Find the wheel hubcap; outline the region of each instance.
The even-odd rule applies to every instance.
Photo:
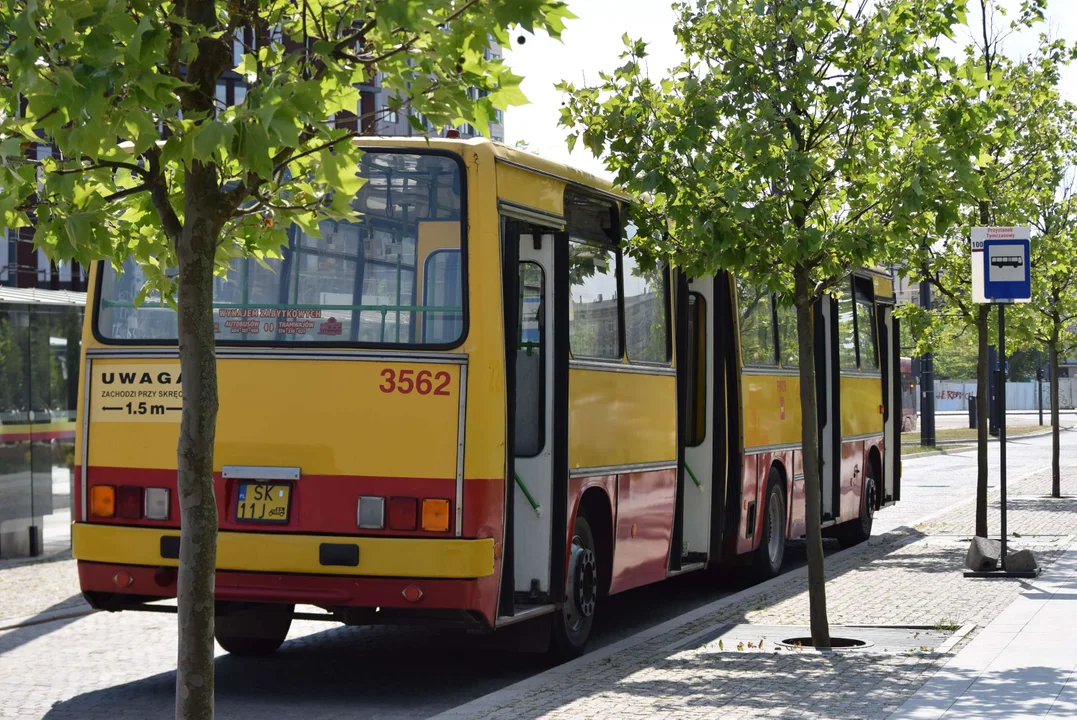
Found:
[[[874,479],[869,475],[866,480],[865,503],[865,516],[869,524],[873,518],[876,504],[876,491]]]
[[[784,527],[783,523],[784,513],[780,494],[775,493],[771,498],[769,504],[768,519],[769,531],[767,539],[769,560],[774,564],[778,561],[784,541]]]
[[[573,630],[578,629],[583,622],[594,613],[597,590],[597,569],[595,553],[592,549],[584,546],[579,536],[574,536],[570,558],[569,585],[564,611],[567,626]]]

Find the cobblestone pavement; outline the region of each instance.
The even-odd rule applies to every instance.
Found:
[[[718,647],[714,641],[693,648],[693,639],[713,628],[731,624],[806,625],[810,619],[803,571],[772,580],[762,592],[728,605],[603,658],[584,658],[444,714],[448,717],[489,718],[758,718],[887,718],[951,657],[930,646],[899,654],[872,649],[838,653],[773,649],[766,651]],[[982,627],[1009,605],[1022,590],[1021,580],[969,580],[961,574],[974,508],[963,506],[911,529],[898,529],[827,561],[828,614],[832,626],[904,625],[955,629],[968,623]],[[1062,500],[1048,499],[1049,475],[1042,471],[1010,486],[1009,525],[1014,545],[1033,549],[1041,565],[1047,565],[1073,542],[1077,524],[1077,473],[1067,466]],[[998,493],[991,496],[991,529],[998,531]]]
[[[600,647],[593,655],[546,673],[542,659],[510,652],[491,652],[482,638],[418,628],[348,628],[311,622],[294,622],[287,644],[273,658],[241,661],[219,652],[216,666],[218,717],[241,720],[423,717],[498,690],[516,679],[536,676],[536,686],[516,687],[480,712],[463,711],[465,717],[872,717],[883,717],[935,672],[943,656],[934,652],[833,654],[720,650],[708,639],[716,626],[741,623],[806,624],[803,572],[794,571],[719,608],[706,604],[723,595],[689,575],[610,599],[596,625],[604,624],[604,642],[625,637],[638,628],[652,628],[642,641],[626,639],[631,648],[610,654]],[[967,497],[973,483],[969,457],[907,458],[902,502],[876,516],[877,533],[894,532],[828,558],[831,623],[954,624],[985,622],[1017,593],[1011,581],[978,581],[963,585],[958,571],[972,510],[964,507],[913,529],[897,530]],[[94,718],[170,718],[175,662],[175,618],[169,615],[99,613],[0,632],[0,720]],[[1,617],[28,616],[80,606],[75,568],[69,559],[0,566]],[[1011,512],[1010,527],[1034,545],[1044,562],[1076,532],[1072,501],[1039,507],[1033,500]],[[1046,439],[1011,445],[1011,466],[1033,467],[1046,461]],[[1016,504],[1046,491],[1046,476],[1017,483],[1009,491]],[[688,609],[692,618],[651,627]],[[1077,478],[1077,465],[1066,468],[1067,478]],[[1067,481],[1066,493],[1077,494],[1077,486]]]
[[[80,593],[76,564],[68,552],[46,561],[34,563],[7,563],[7,567],[0,568],[0,626],[5,625],[4,621],[14,618],[25,618],[51,612],[88,608]]]

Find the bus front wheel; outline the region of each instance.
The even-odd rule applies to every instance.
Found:
[[[215,637],[219,645],[229,653],[239,656],[262,656],[272,654],[282,645],[288,634],[295,606],[291,604],[236,604],[219,609],[215,619]]]
[[[599,586],[598,557],[592,531],[586,517],[580,514],[575,521],[571,546],[569,550],[566,596],[560,612],[555,613],[553,625],[553,648],[560,659],[570,659],[582,655],[592,628]]]

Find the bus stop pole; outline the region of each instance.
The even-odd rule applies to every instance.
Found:
[[[1000,509],[1001,553],[1000,558],[1002,572],[1007,571],[1007,473],[1006,450],[1006,380],[1007,368],[1005,336],[1005,304],[1001,302],[998,306],[999,338],[998,402],[999,418],[1000,468]]]

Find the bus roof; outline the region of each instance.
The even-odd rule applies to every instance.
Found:
[[[429,147],[461,154],[469,148],[488,148],[499,162],[543,175],[557,178],[567,183],[591,188],[616,197],[624,202],[632,202],[631,196],[616,187],[608,180],[565,164],[544,158],[529,152],[481,137],[469,139],[430,137],[363,136],[355,139],[355,143],[360,146],[381,147],[418,148]]]

